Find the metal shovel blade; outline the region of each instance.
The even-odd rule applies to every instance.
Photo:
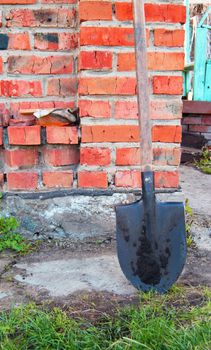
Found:
[[[138,289],[145,291],[154,290],[160,293],[165,293],[173,284],[178,278],[181,273],[185,263],[186,257],[186,239],[184,213],[184,208],[183,203],[173,202],[155,202],[155,227],[157,239],[153,241],[147,235],[147,230],[145,229],[144,206],[142,201],[138,201],[134,203],[126,205],[121,205],[116,207],[117,230],[117,249],[119,262],[122,270],[128,280]]]

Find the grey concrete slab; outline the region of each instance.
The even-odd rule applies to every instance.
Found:
[[[0,290],[0,299],[2,299],[8,296],[8,293],[2,292]]]
[[[189,199],[190,207],[197,213],[211,216],[211,175],[203,173],[195,168],[188,166],[180,166],[180,181],[181,187],[185,197]]]
[[[72,294],[78,291],[104,291],[121,295],[134,294],[135,290],[125,278],[119,266],[117,256],[112,254],[113,255],[104,255],[91,257],[77,258],[39,262],[30,264],[17,264],[16,267],[20,269],[24,269],[25,271],[15,276],[15,279],[21,282],[28,284],[39,286],[39,288],[44,288],[48,290],[51,296],[67,296],[68,294]]]
[[[195,168],[188,166],[181,166],[181,185],[185,198],[187,198],[189,202],[189,206],[193,209],[193,222],[191,226],[191,233],[198,248],[206,251],[211,251],[211,175],[203,173]]]
[[[4,271],[6,267],[10,262],[10,258],[8,258],[10,257],[0,256],[0,273],[1,275]]]

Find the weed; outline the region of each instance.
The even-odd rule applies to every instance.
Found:
[[[186,239],[187,247],[191,247],[193,245],[194,241],[192,235],[188,234]]]
[[[205,147],[202,151],[202,155],[200,159],[197,161],[195,161],[194,165],[203,172],[207,174],[211,174],[211,153],[210,149]]]
[[[192,306],[188,308],[174,307],[174,300],[180,300],[185,297],[183,289],[177,287],[165,295],[160,296],[154,293],[140,294],[140,306],[132,306],[125,308],[119,309],[113,317],[106,315],[93,324],[92,322],[86,319],[75,320],[71,318],[64,312],[58,308],[50,310],[31,304],[24,306],[15,307],[8,313],[5,312],[0,314],[0,350],[24,350],[28,349],[33,350],[74,350],[143,350],[209,350],[211,347],[211,327],[210,314],[211,308],[210,299],[210,291],[206,290],[202,291],[204,300],[202,305]]]
[[[191,207],[190,207],[188,198],[186,198],[185,201],[185,218],[186,226],[187,242],[187,246],[190,247],[194,242],[193,238],[191,234],[191,228],[193,221],[193,212]]]
[[[26,243],[24,239],[17,231],[19,224],[16,218],[11,216],[9,217],[0,217],[0,252],[1,252],[7,249],[10,249],[16,252],[24,253],[28,250],[30,245]]]

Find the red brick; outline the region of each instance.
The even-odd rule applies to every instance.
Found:
[[[47,80],[47,95],[52,96],[65,96],[69,97],[71,95],[76,95],[78,90],[78,79],[76,78],[52,78]]]
[[[179,165],[180,161],[180,155],[181,153],[179,148],[157,148],[153,150],[154,165],[158,165],[162,166],[169,165]],[[116,165],[123,166],[139,165],[140,163],[140,148],[117,148],[116,151]]]
[[[132,95],[136,94],[136,79],[131,77],[117,77],[115,83],[116,84],[115,89],[116,89],[115,93],[121,95]]]
[[[201,119],[201,123],[204,125],[211,125],[211,116],[207,115],[209,116],[203,117]]]
[[[129,20],[133,20],[133,12],[132,3],[126,2],[116,2],[115,5],[115,15],[118,20],[123,21]]]
[[[184,24],[186,20],[186,8],[184,5],[164,4],[145,4],[145,10],[146,18],[147,22],[155,22],[176,23],[180,23]]]
[[[42,177],[43,175],[43,185],[46,187],[50,188],[54,188],[63,187],[63,188],[72,187],[73,181],[73,172],[71,171],[58,171],[54,172],[44,171]]]
[[[120,71],[134,71],[136,68],[135,53],[133,52],[129,52],[131,53],[121,53],[117,54],[117,70]]]
[[[17,114],[20,110],[21,109],[45,109],[60,108],[64,109],[69,108],[74,108],[75,106],[74,102],[72,101],[37,101],[29,102],[26,101],[22,102],[18,102],[10,103],[10,110],[12,114]]]
[[[81,27],[80,32],[80,42],[81,46],[86,45],[109,46],[134,46],[134,33],[132,28],[109,27]]]
[[[22,4],[20,5],[27,4],[35,4],[37,0],[2,0],[0,1],[1,5],[9,4],[8,5],[10,4],[11,5],[15,5]]]
[[[163,120],[172,119],[170,120],[176,119],[180,119],[182,116],[182,104],[180,101],[176,100],[154,100],[154,99],[150,101],[150,115],[151,119]],[[126,101],[120,100],[115,103],[115,109],[114,114],[115,118],[122,119],[137,119],[138,117],[138,113],[137,102],[135,101]]]
[[[86,143],[89,142],[135,142],[139,141],[139,130],[138,126],[134,125],[95,125],[91,126],[86,125],[82,126],[82,142]]]
[[[34,48],[39,50],[41,51],[45,51],[50,50],[50,51],[59,49],[59,34],[57,33],[40,33],[40,32],[34,34]]]
[[[139,165],[140,163],[140,148],[117,148],[116,151],[116,165],[122,165],[120,166],[127,165]]]
[[[157,148],[153,150],[154,159],[153,164],[154,162],[154,165],[166,166],[164,165],[176,166],[180,164],[181,152],[180,148]]]
[[[34,166],[34,165],[38,164],[38,153],[37,149],[33,148],[34,149],[29,149],[9,150],[5,150],[4,155],[4,160],[6,164],[10,167],[18,168]]]
[[[74,49],[78,47],[78,33],[74,33],[63,32],[59,33],[35,33],[34,36],[34,48],[43,51],[51,50],[68,51]]]
[[[11,33],[10,32],[9,37],[8,49],[15,50],[29,50],[31,49],[30,44],[29,34],[27,33]]]
[[[138,117],[138,113],[137,102],[135,101],[117,101],[115,104],[115,110],[114,114],[115,118],[124,119],[137,119]]]
[[[0,173],[0,188],[2,188],[4,184],[4,174],[2,173]]]
[[[73,59],[71,55],[65,56],[48,56],[44,57],[34,56],[26,56],[23,55],[19,56],[9,56],[8,61],[8,72],[15,74],[69,74],[73,72]]]
[[[85,165],[94,165],[105,166],[110,164],[111,160],[110,149],[106,148],[81,148],[80,153],[80,164]]]
[[[85,69],[90,70],[105,70],[112,69],[112,53],[108,52],[96,51],[82,51],[84,52],[80,52],[79,59],[79,69],[81,70]]]
[[[140,188],[141,186],[141,172],[138,170],[127,170],[123,171],[117,171],[115,175],[115,186],[117,187],[136,188]]]
[[[177,47],[183,47],[184,45],[184,43],[185,31],[180,29],[168,30],[170,29],[154,29],[154,45],[157,46]]]
[[[134,95],[136,91],[136,79],[131,77],[90,77],[88,78],[81,78],[79,84],[79,94],[84,95]]]
[[[109,118],[111,115],[111,104],[107,101],[99,101],[91,100],[93,101],[87,100],[80,100],[79,103],[79,109],[80,117],[90,117],[105,118]]]
[[[3,129],[4,128],[0,127],[0,145],[4,144],[3,143]]]
[[[0,103],[0,111],[3,112],[6,108],[5,103]]]
[[[210,133],[211,131],[211,126],[207,125],[190,125],[189,127],[189,131],[191,132],[195,132]]]
[[[180,100],[171,98],[170,100],[166,99],[160,99],[154,100],[154,99],[150,101],[150,113],[151,119],[163,120],[172,119],[170,120],[177,119],[181,119],[182,115],[182,104]]]
[[[138,170],[127,170],[125,171],[117,171],[115,175],[115,186],[118,187],[141,188],[141,172]],[[179,177],[178,172],[155,172],[155,187],[158,188],[162,187],[165,188],[177,188],[179,185]]]
[[[159,71],[166,70],[173,70],[175,71],[184,69],[184,53],[182,52],[150,52],[148,55],[148,69],[151,70],[161,70]]]
[[[149,22],[154,22],[181,23],[185,23],[186,16],[185,11],[185,6],[179,5],[167,4],[145,4],[145,9],[146,21]],[[116,17],[117,19],[122,21],[131,20],[133,19],[132,7],[132,3],[126,3],[116,2],[115,7],[115,11]]]
[[[184,53],[176,52],[149,52],[148,55],[148,69],[151,70],[157,70],[161,71],[172,70],[183,70],[184,66]],[[135,54],[133,53],[120,53],[119,52],[118,57],[117,67],[119,71],[128,71],[135,70]]]
[[[78,131],[77,127],[68,127],[70,126],[64,127],[59,127],[49,126],[51,127],[46,127],[47,142],[53,144],[78,144]]]
[[[59,166],[63,166],[77,164],[79,163],[79,149],[73,146],[72,147],[68,146],[66,147],[58,148],[49,148],[47,147],[43,148],[43,156],[44,162],[48,165],[56,167]]]
[[[38,186],[38,174],[35,172],[12,172],[7,174],[8,189],[11,190],[36,190]]]
[[[102,172],[94,171],[96,172],[84,171],[79,171],[78,174],[78,185],[79,187],[88,188],[107,188],[108,186],[107,176],[106,172]]]
[[[66,32],[64,33],[58,33],[59,39],[59,45],[58,50],[69,51],[69,50],[77,48],[79,44],[79,33],[70,33]]]
[[[155,187],[158,188],[178,188],[179,184],[179,176],[178,172],[174,172],[176,171],[172,172],[155,172],[155,177],[154,175],[155,181]]]
[[[40,81],[35,81],[15,80],[1,80],[0,83],[0,96],[9,97],[22,97],[26,96],[41,97],[42,95],[42,86]]]
[[[16,127],[10,126],[12,127],[8,127],[8,130],[9,144],[14,145],[39,145],[41,142],[40,131],[40,126],[26,126]]]
[[[171,142],[176,143],[181,142],[182,131],[181,126],[175,125],[168,125],[170,126],[162,125],[156,125],[158,126],[154,126],[152,130],[152,137],[154,142]]]
[[[112,3],[108,1],[108,2],[97,1],[93,2],[89,1],[84,1],[86,2],[79,2],[79,17],[80,21],[93,20],[112,20]]]
[[[41,0],[42,3],[47,4],[73,4],[77,3],[77,0]]]
[[[1,56],[0,59],[0,74],[3,73],[3,61]]]
[[[154,76],[153,79],[153,93],[156,94],[179,95],[181,95],[183,92],[183,77],[181,76]]]
[[[201,125],[202,123],[202,118],[200,117],[185,117],[183,116],[182,120],[182,124],[185,125],[190,125],[188,124],[195,125]]]
[[[133,52],[129,52],[131,53],[121,53],[117,54],[117,70],[120,71],[128,71],[135,70],[136,65],[135,58],[135,53]]]
[[[39,27],[45,27],[64,28],[75,27],[76,18],[76,14],[75,9],[57,8],[53,8],[51,9],[38,9],[34,10],[30,9],[14,9],[9,12],[6,16],[6,21],[7,19],[6,26],[9,27],[32,27],[30,28]]]

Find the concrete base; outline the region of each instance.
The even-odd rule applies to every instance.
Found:
[[[22,272],[14,277],[17,281],[31,285],[45,288],[49,292],[51,296],[56,297],[66,296],[73,293],[85,291],[108,292],[121,295],[134,294],[136,290],[126,279],[121,270],[116,255],[112,254],[105,254],[98,256],[93,256],[87,257],[83,255],[77,258],[40,262],[29,264],[17,264],[16,268],[21,269]],[[22,270],[26,270],[24,274]]]
[[[59,196],[59,192],[49,192],[41,194],[36,193],[28,194],[15,193],[15,194],[10,193],[5,196],[2,201],[2,215],[14,215],[20,221],[21,227],[21,233],[26,237],[30,239],[37,238],[69,238],[75,240],[81,240],[88,237],[113,237],[115,234],[115,227],[116,223],[115,214],[115,206],[119,204],[129,203],[137,200],[141,196],[136,193],[111,193],[108,195],[101,195],[97,194],[91,195],[78,195],[65,192]],[[157,194],[158,200],[178,201],[182,201],[181,193],[174,193]]]

